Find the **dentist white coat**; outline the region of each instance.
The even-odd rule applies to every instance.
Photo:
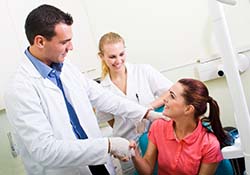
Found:
[[[130,102],[120,97],[116,96],[105,90],[102,87],[92,80],[85,78],[79,70],[67,61],[64,62],[61,74],[61,78],[66,95],[74,107],[82,127],[88,135],[88,139],[82,140],[76,139],[69,118],[63,95],[59,88],[47,78],[44,79],[29,60],[28,58],[24,58],[23,62],[18,69],[9,86],[5,94],[5,100],[7,116],[13,128],[13,132],[18,146],[19,152],[29,175],[86,175],[91,174],[87,166],[107,163],[110,155],[108,153],[108,139],[102,137],[93,109],[94,107],[103,112],[110,112],[117,116],[124,116],[131,118],[141,119],[148,109]],[[111,174],[114,173],[111,166],[107,166]]]
[[[110,78],[108,73],[105,78],[101,81],[101,85],[106,89],[110,91],[115,94],[128,99],[144,106],[147,106],[157,98],[167,91],[172,85],[173,83],[165,77],[158,71],[154,69],[151,65],[147,64],[132,64],[126,63],[127,76],[127,80],[126,95],[114,84]],[[98,120],[100,123],[109,121],[115,118],[113,129],[113,136],[125,138],[129,140],[135,140],[137,141],[140,135],[136,131],[135,124],[133,120],[128,120],[122,116],[116,116],[109,114],[104,113],[96,110]]]

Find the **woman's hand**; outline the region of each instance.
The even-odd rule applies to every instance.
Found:
[[[136,142],[133,140],[131,141],[130,142],[129,147],[131,154],[132,158],[135,157],[140,156],[140,153],[137,146]]]

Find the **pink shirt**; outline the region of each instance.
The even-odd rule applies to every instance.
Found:
[[[206,163],[210,163],[219,162],[223,159],[219,143],[215,135],[207,132],[205,128],[202,125],[200,120],[197,127],[191,134],[190,134],[181,140],[178,140],[175,135],[173,128],[173,121],[158,120],[152,123],[148,136],[150,141],[157,147],[158,153],[158,171],[159,175],[193,175],[198,174],[201,162]]]

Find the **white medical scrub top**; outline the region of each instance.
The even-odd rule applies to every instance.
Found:
[[[147,106],[159,96],[160,96],[171,87],[173,83],[164,76],[150,65],[146,64],[132,64],[126,63],[127,75],[127,86],[126,91],[127,89],[126,96],[111,80],[108,73],[105,78],[101,81],[101,85],[105,88],[118,95],[124,97],[128,99],[136,102],[144,106]],[[134,120],[127,119],[123,116],[114,116],[110,114],[107,114],[97,111],[97,115],[99,123],[108,121],[115,118],[113,129],[113,136],[118,136],[123,137],[129,139],[137,140],[140,135],[136,133],[135,122]]]

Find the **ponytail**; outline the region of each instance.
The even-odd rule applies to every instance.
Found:
[[[220,114],[219,107],[217,103],[213,98],[209,96],[207,101],[209,104],[209,116],[204,119],[209,122],[211,126],[212,130],[214,134],[217,138],[220,144],[221,149],[222,148],[226,146],[230,145],[231,141],[231,140],[227,134],[225,132],[222,126],[220,119]]]
[[[109,69],[105,62],[102,60],[101,65],[102,71],[101,76],[101,80],[103,80],[109,72]]]
[[[214,134],[217,138],[220,144],[221,149],[222,148],[232,144],[232,139],[224,130],[220,121],[220,114],[219,107],[217,103],[213,98],[209,96],[209,93],[207,88],[204,83],[198,80],[193,79],[189,78],[183,78],[185,79],[180,79],[178,82],[182,84],[184,88],[182,95],[184,98],[186,102],[186,104],[190,104],[194,106],[195,110],[194,115],[195,118],[197,118],[201,119],[202,123],[205,128],[207,128],[208,132],[213,132]],[[200,118],[203,116],[207,110],[207,102],[209,105],[209,115],[208,117],[204,117]]]

